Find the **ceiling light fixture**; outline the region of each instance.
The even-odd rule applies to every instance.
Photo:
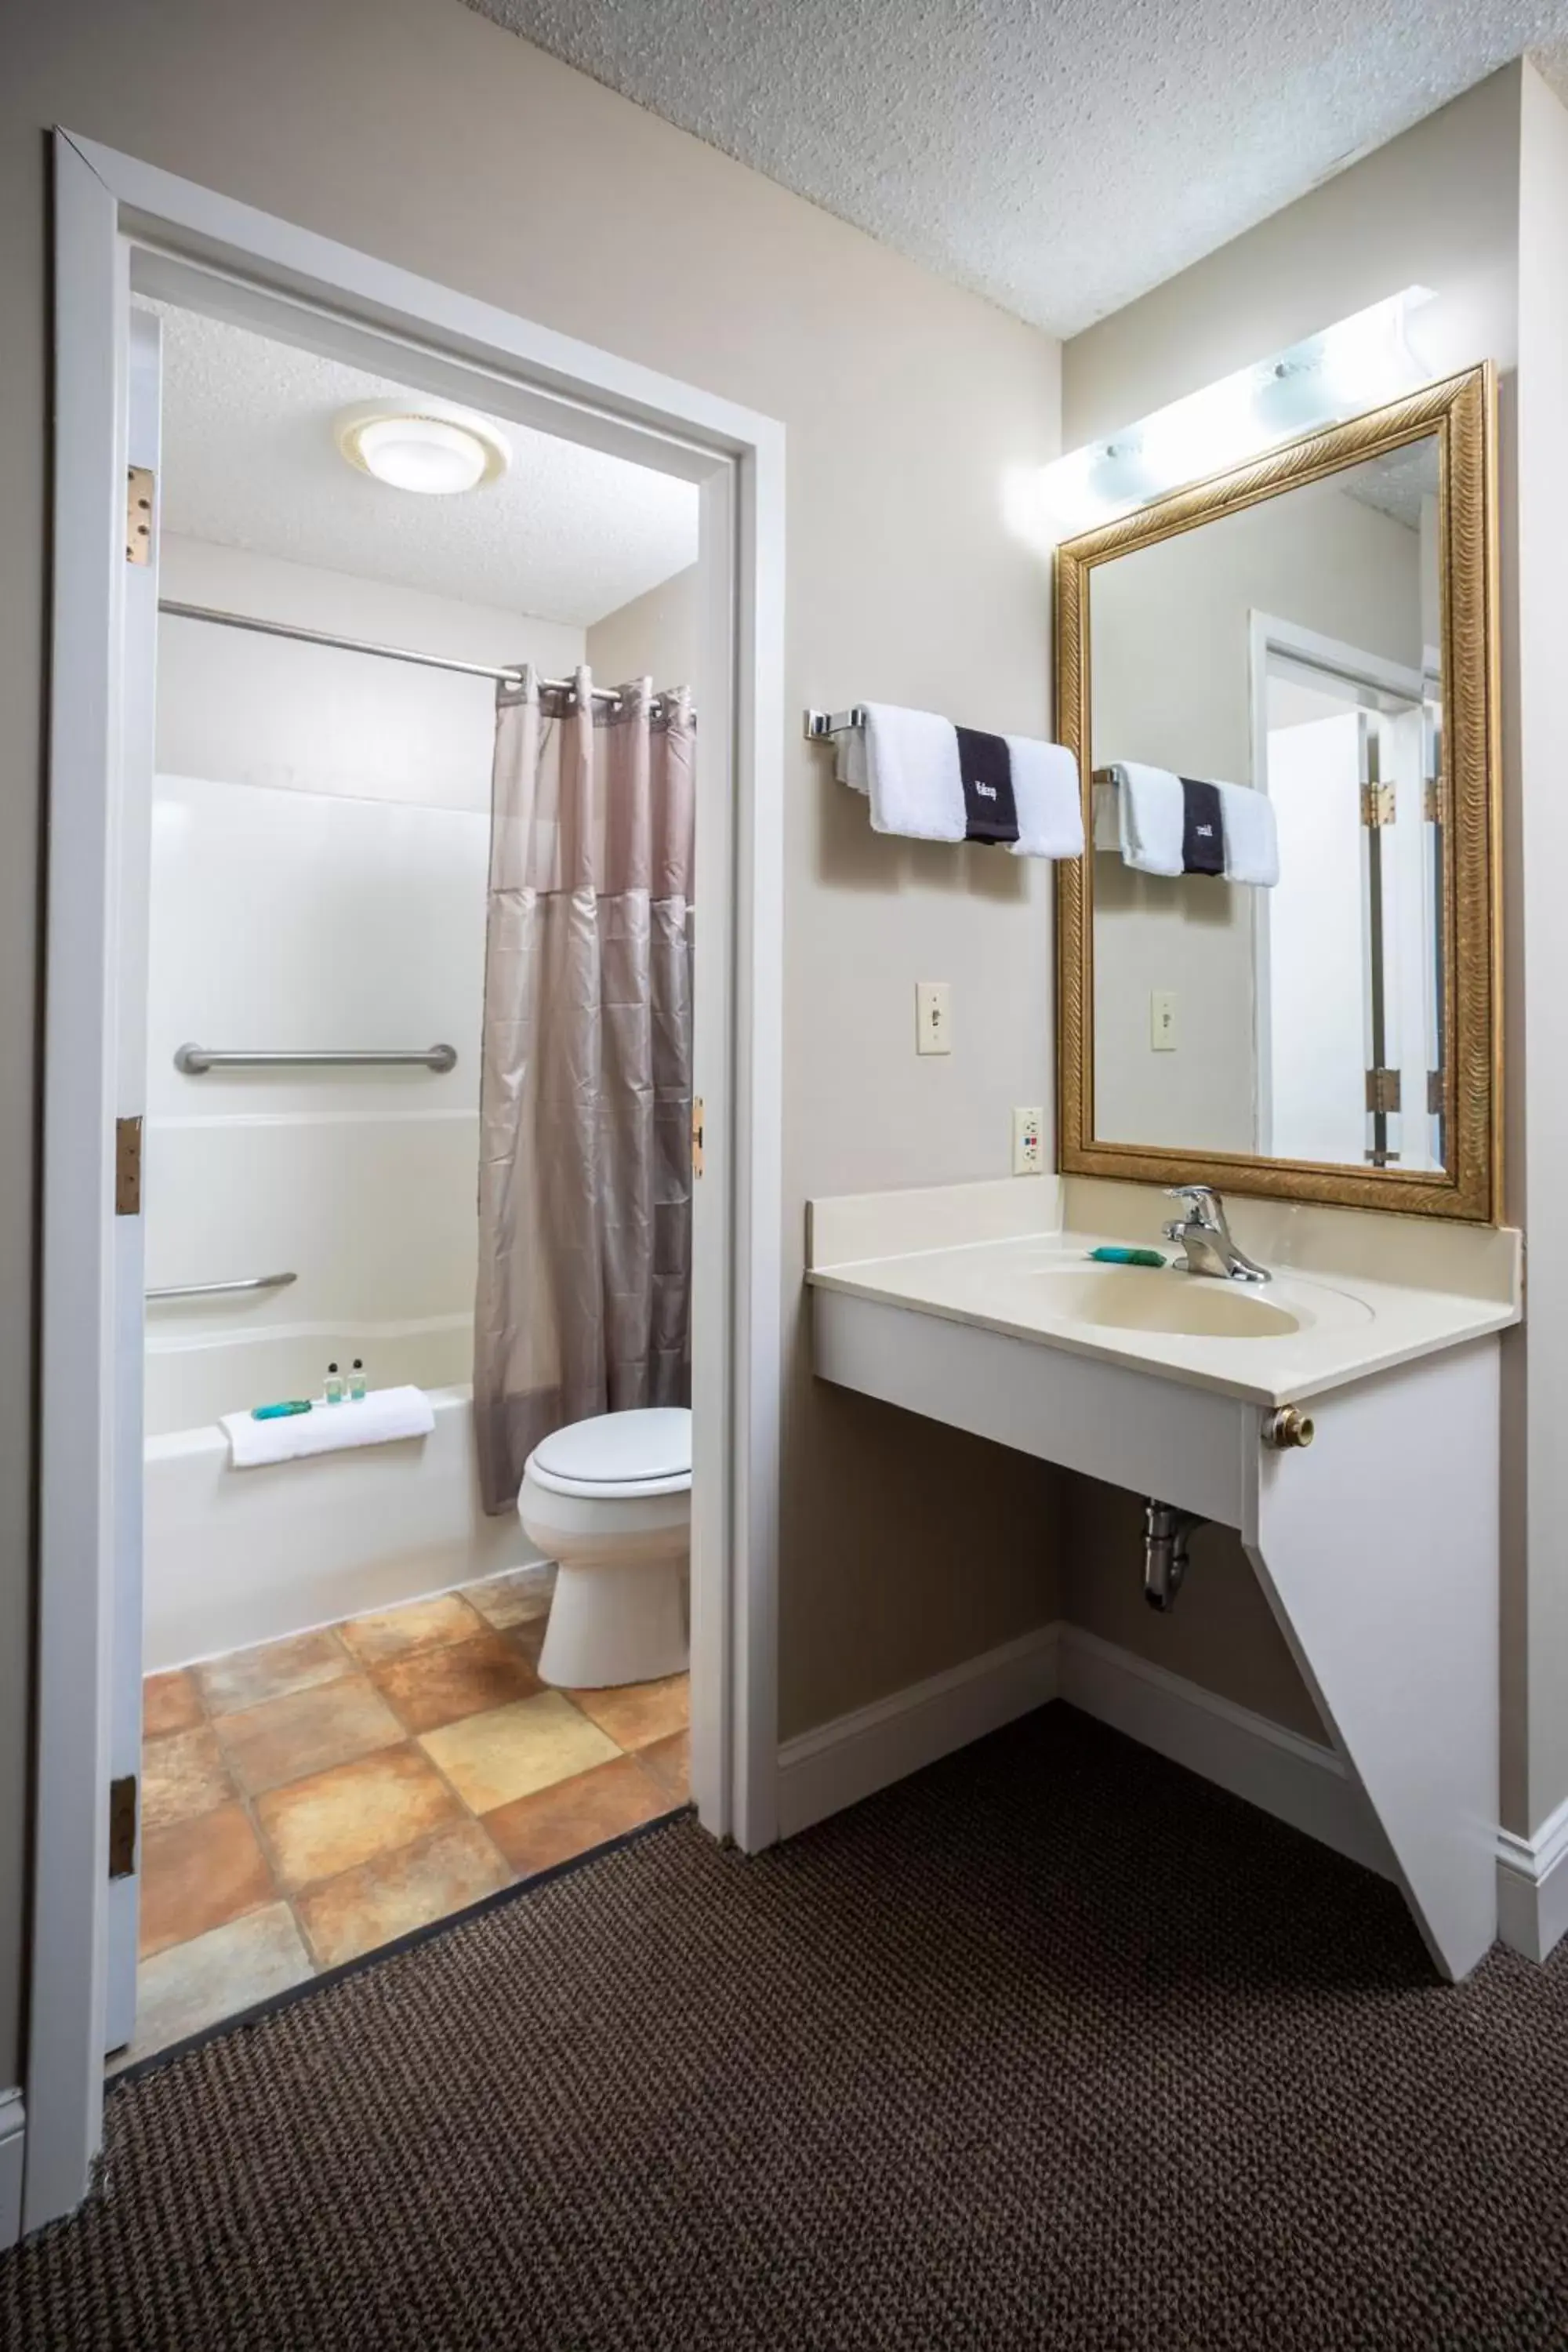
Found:
[[[1412,350],[1406,336],[1407,314],[1432,298],[1431,289],[1414,285],[1263,362],[1246,367],[1042,469],[1039,500],[1058,538],[1091,529],[1310,432],[1383,404],[1433,380],[1431,372]]]
[[[510,446],[498,427],[488,418],[443,403],[428,402],[416,409],[393,399],[360,403],[341,412],[333,422],[337,448],[350,464],[392,488],[428,495],[455,495],[503,477],[510,463]]]

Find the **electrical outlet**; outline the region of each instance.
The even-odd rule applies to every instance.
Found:
[[[1012,1171],[1016,1176],[1040,1173],[1043,1168],[1043,1109],[1039,1107],[1015,1107],[1012,1116],[1013,1125]]]
[[[917,1052],[921,1055],[944,1055],[952,1052],[951,986],[948,982],[919,982],[917,985]]]
[[[1177,1003],[1176,992],[1169,990],[1156,990],[1151,992],[1150,1004],[1151,1051],[1170,1052],[1177,1049]]]

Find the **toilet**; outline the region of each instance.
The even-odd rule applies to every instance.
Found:
[[[691,1414],[687,1408],[652,1408],[608,1414],[570,1424],[540,1442],[527,1461],[517,1503],[525,1534],[559,1568],[538,1670],[544,1682],[568,1687],[595,1687],[652,1680],[687,1670],[689,1663],[688,1580],[690,1520]]]

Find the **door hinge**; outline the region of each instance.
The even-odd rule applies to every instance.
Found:
[[[1374,1115],[1397,1113],[1401,1108],[1401,1071],[1395,1067],[1380,1066],[1368,1069],[1365,1074],[1366,1087],[1365,1107],[1368,1113]]]
[[[1396,806],[1394,787],[1390,783],[1366,782],[1362,785],[1362,822],[1368,829],[1379,829],[1392,824],[1395,820]]]
[[[155,488],[155,476],[152,468],[131,466],[127,470],[126,561],[132,564],[145,566],[151,562]]]
[[[702,1097],[693,1097],[691,1112],[691,1162],[693,1178],[702,1178],[704,1167],[704,1103]]]
[[[138,1115],[132,1118],[119,1118],[116,1122],[115,1176],[115,1212],[117,1215],[137,1216],[142,1211],[142,1117]]]
[[[138,1780],[133,1773],[111,1781],[109,1793],[109,1874],[111,1879],[126,1877],[134,1872],[138,1822]]]
[[[1444,1074],[1441,1069],[1434,1069],[1427,1072],[1426,1106],[1429,1116],[1440,1116],[1445,1110]]]
[[[1435,775],[1425,779],[1423,805],[1425,821],[1435,824],[1442,824],[1443,784],[1441,775]]]

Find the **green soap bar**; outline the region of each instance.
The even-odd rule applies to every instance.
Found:
[[[1087,1253],[1090,1259],[1101,1262],[1159,1268],[1165,1266],[1166,1261],[1162,1254],[1152,1249],[1124,1246],[1101,1245]]]
[[[251,1417],[258,1421],[291,1416],[310,1412],[312,1408],[310,1401],[295,1400],[259,1406],[252,1409]]]

